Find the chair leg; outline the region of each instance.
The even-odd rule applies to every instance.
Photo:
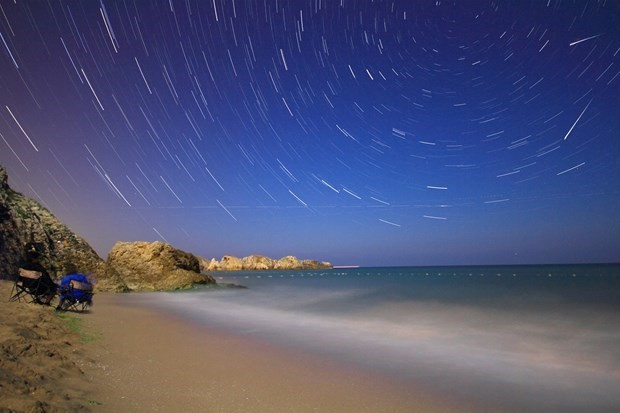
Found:
[[[71,299],[67,298],[65,300],[60,308],[60,310],[65,311],[73,311],[77,312],[78,311],[77,302]]]
[[[18,292],[17,283],[14,283],[9,297],[9,302],[17,301],[19,298],[21,292],[19,290]]]
[[[65,311],[67,310],[67,306],[68,304],[66,298],[64,301],[60,302],[59,303],[56,307],[56,310],[61,311]]]
[[[24,287],[16,283],[13,286],[9,300],[11,302],[18,301],[16,302],[21,302],[23,301],[27,303],[31,303],[33,301],[32,296]],[[29,296],[31,300],[29,302]]]

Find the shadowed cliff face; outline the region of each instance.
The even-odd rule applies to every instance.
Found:
[[[97,289],[101,291],[121,291],[126,290],[126,286],[114,269],[108,267],[87,242],[58,220],[52,213],[35,201],[11,189],[8,183],[8,177],[4,168],[0,165],[0,278],[12,279],[17,275],[20,262],[24,259],[27,248],[35,248],[40,258],[40,262],[53,278],[60,277],[69,272],[76,272],[91,273],[97,281]]]
[[[11,191],[8,185],[6,172],[4,168],[0,165],[0,278],[9,278],[13,275],[17,274],[17,267],[23,254],[22,248],[23,242],[21,242],[19,235],[18,226],[12,214],[11,199],[15,198],[15,193]]]

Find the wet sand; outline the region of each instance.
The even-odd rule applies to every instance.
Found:
[[[93,312],[83,319],[90,330],[99,332],[101,336],[91,347],[91,356],[99,362],[91,376],[97,388],[96,411],[137,411],[280,412],[426,412],[464,411],[446,400],[442,401],[420,390],[323,358],[290,349],[279,348],[269,343],[233,335],[185,321],[155,309],[135,304],[134,295],[98,294]]]

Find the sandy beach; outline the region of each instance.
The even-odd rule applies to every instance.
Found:
[[[0,341],[3,353],[0,367],[0,408],[16,411],[39,411],[150,412],[154,411],[219,412],[417,412],[467,411],[462,405],[457,408],[451,401],[425,391],[334,361],[292,349],[279,348],[267,342],[252,340],[188,322],[142,304],[144,296],[133,294],[116,294],[103,293],[95,295],[95,305],[90,312],[80,314],[68,313],[61,319],[52,308],[30,304],[2,301],[3,322],[0,331]],[[0,293],[8,297],[12,283],[1,282]],[[77,326],[78,333],[68,328],[70,322]]]

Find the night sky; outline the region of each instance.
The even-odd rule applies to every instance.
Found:
[[[0,163],[8,169],[10,186],[42,203],[94,247],[104,259],[115,241],[162,240],[206,258],[257,253],[277,258],[286,255],[327,260],[335,264],[412,265],[620,262],[620,10],[618,1],[427,1],[297,0],[43,1],[0,0]]]

